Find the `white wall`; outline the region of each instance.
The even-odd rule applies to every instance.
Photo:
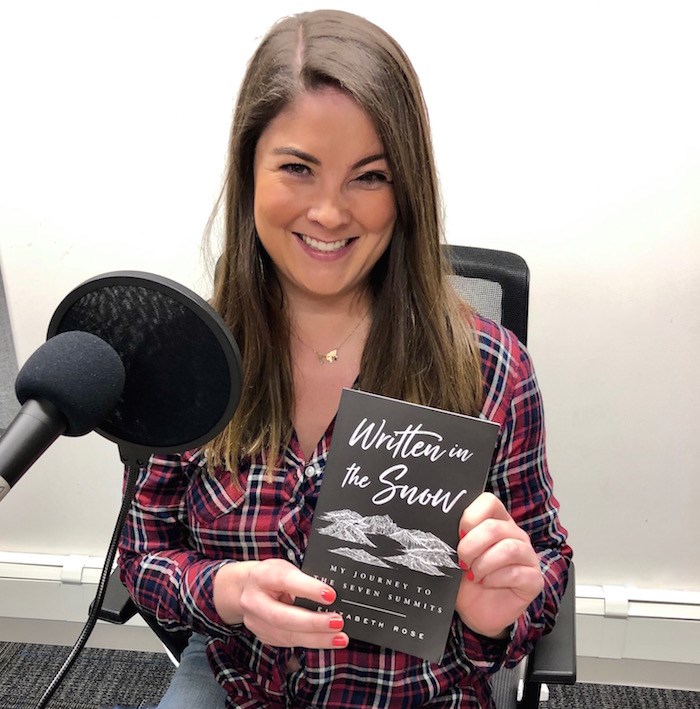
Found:
[[[697,353],[700,345],[700,111],[698,89],[700,8],[693,2],[485,3],[405,3],[335,0],[334,6],[365,14],[392,32],[413,59],[427,94],[445,199],[449,241],[518,251],[532,269],[530,343],[546,402],[550,460],[582,583],[700,592],[698,499],[700,495]],[[0,253],[20,364],[44,341],[47,323],[61,298],[83,280],[103,272],[127,268],[161,273],[206,294],[207,281],[200,257],[200,236],[219,186],[234,95],[251,51],[272,20],[283,14],[320,5],[316,2],[29,2],[0,4]],[[120,470],[115,447],[93,434],[83,439],[61,439],[8,496],[0,509],[0,551],[102,555],[118,508]]]

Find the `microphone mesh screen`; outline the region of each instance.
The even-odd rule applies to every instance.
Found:
[[[102,286],[83,295],[65,312],[57,331],[81,330],[93,333],[109,343],[119,355],[125,368],[126,378],[122,399],[109,417],[99,427],[108,437],[155,449],[176,447],[205,435],[216,426],[228,404],[232,385],[229,368],[225,354],[211,327],[189,308],[168,294],[145,286],[115,284]]]

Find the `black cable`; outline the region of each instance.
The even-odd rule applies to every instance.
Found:
[[[126,470],[127,475],[121,507],[109,546],[94,600],[91,606],[88,618],[68,657],[51,682],[35,709],[44,709],[60,684],[68,673],[70,669],[87,642],[96,624],[104,599],[121,532],[134,495],[136,479],[139,471],[139,467],[127,466]]]

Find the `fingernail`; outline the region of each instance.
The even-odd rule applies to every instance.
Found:
[[[346,636],[342,635],[339,635],[334,637],[332,642],[333,646],[338,647],[345,647],[347,644],[347,640]]]
[[[468,571],[469,569],[467,565],[462,561],[460,559],[459,564],[460,568],[464,570],[464,571]]]
[[[321,595],[322,599],[328,602],[332,602],[335,598],[335,593],[333,589],[329,588],[325,588],[321,593]]]
[[[474,574],[472,570],[470,569],[468,569],[466,575],[468,580],[470,581],[474,581]]]
[[[331,630],[342,630],[343,626],[344,626],[344,622],[342,618],[333,618],[329,621],[328,625]]]
[[[460,529],[459,532],[459,538],[462,539],[466,536],[466,532],[465,531]]]

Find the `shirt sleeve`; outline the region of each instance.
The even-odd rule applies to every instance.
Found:
[[[119,551],[120,577],[138,607],[156,617],[159,623],[170,630],[192,629],[196,632],[222,638],[229,637],[235,628],[226,625],[216,611],[213,602],[213,581],[215,573],[229,560],[208,558],[188,545],[187,516],[185,497],[188,484],[188,469],[193,463],[178,455],[151,458],[147,466],[139,471],[134,499],[121,535]]]
[[[478,635],[465,626],[456,613],[451,632],[462,641],[465,653],[476,670],[494,672],[503,664],[512,667],[531,651],[537,639],[553,628],[567,581],[572,552],[566,541],[568,533],[559,520],[559,504],[555,497],[546,458],[544,418],[542,400],[530,357],[524,346],[509,332],[499,328],[502,347],[489,338],[485,381],[486,399],[483,412],[486,418],[503,421],[486,488],[500,498],[516,522],[529,536],[539,559],[545,587],[512,626],[509,639],[498,641]]]

